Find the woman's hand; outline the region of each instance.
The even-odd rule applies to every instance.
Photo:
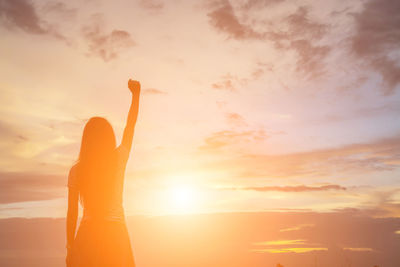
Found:
[[[138,81],[129,79],[128,83],[128,87],[132,93],[134,95],[139,96],[141,87],[140,83]]]

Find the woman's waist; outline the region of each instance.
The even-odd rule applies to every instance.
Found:
[[[96,209],[84,208],[82,221],[87,220],[97,220],[118,221],[123,221],[125,220],[125,216],[124,211],[122,206],[123,205],[110,208]]]

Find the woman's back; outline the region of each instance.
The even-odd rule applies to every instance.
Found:
[[[113,156],[108,159],[115,162],[108,162],[112,171],[99,171],[89,172],[81,171],[82,166],[78,163],[71,168],[68,184],[69,188],[74,188],[80,192],[81,202],[83,205],[83,216],[82,220],[94,219],[98,219],[116,221],[124,219],[123,198],[124,175],[127,161],[129,156],[129,152],[125,147],[121,146],[113,151]],[[90,181],[84,181],[89,176],[95,176],[90,178]],[[86,177],[84,173],[88,174]]]

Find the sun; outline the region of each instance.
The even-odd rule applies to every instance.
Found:
[[[169,194],[170,206],[171,212],[176,213],[192,213],[196,212],[197,207],[198,203],[198,193],[197,189],[193,186],[189,185],[175,185],[169,188]]]

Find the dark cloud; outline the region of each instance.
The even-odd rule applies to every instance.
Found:
[[[132,39],[131,35],[127,31],[115,29],[110,32],[106,33],[103,24],[101,15],[93,15],[93,21],[90,25],[83,27],[83,32],[84,36],[88,43],[88,54],[97,56],[101,58],[106,62],[117,58],[120,53],[136,45],[136,42]]]
[[[29,201],[46,200],[62,197],[65,196],[67,180],[67,176],[53,175],[47,175],[28,173],[4,173],[0,173],[0,204],[8,203]]]
[[[241,23],[235,13],[233,7],[229,1],[230,0],[219,0],[221,1],[216,1],[211,4],[213,10],[207,14],[210,19],[210,22],[212,26],[221,32],[228,34],[228,37],[239,40],[253,39],[257,39],[261,40],[265,38],[264,34],[254,31],[251,26],[246,25]]]
[[[371,0],[366,2],[361,12],[354,15],[356,26],[356,32],[352,39],[352,44],[351,48],[354,54],[369,64],[373,68],[381,74],[385,87],[383,92],[391,95],[400,82],[400,71],[399,56],[390,57],[390,53],[397,52],[400,48],[400,1],[396,0],[378,1],[380,0]]]
[[[161,95],[166,95],[167,93],[167,92],[154,88],[148,88],[144,90],[143,93],[146,94]]]
[[[331,48],[327,46],[315,46],[310,42],[306,40],[294,40],[296,41],[291,41],[289,47],[295,50],[299,57],[297,61],[296,68],[297,71],[302,72],[306,74],[312,74],[312,78],[313,77],[323,74],[323,68],[321,68],[321,63],[328,54]]]
[[[312,77],[322,74],[324,70],[323,60],[327,57],[331,49],[329,46],[316,44],[326,33],[328,27],[324,24],[309,20],[309,9],[305,7],[299,7],[296,12],[284,18],[282,23],[286,24],[289,28],[285,31],[276,31],[272,29],[266,33],[266,39],[272,41],[277,49],[285,51],[286,50],[295,50],[298,56],[296,66],[296,70],[305,74],[308,74]]]
[[[310,39],[318,39],[324,36],[327,30],[327,25],[310,20],[309,15],[310,9],[304,6],[300,6],[296,11],[296,12],[286,17],[284,20],[289,26],[289,30],[285,34],[298,38],[303,38],[307,37]]]
[[[346,187],[345,187],[338,185],[330,184],[332,185],[314,186],[308,186],[304,185],[294,186],[276,186],[254,187],[248,187],[232,188],[228,188],[226,189],[237,190],[247,190],[263,192],[275,191],[284,192],[304,192],[317,191],[338,190],[346,190]]]
[[[31,1],[27,0],[0,0],[0,18],[3,25],[9,29],[18,29],[23,31],[27,33],[41,35],[50,35],[57,38],[61,39],[65,39],[61,34],[57,32],[54,28],[41,18],[37,12],[35,6]]]
[[[273,43],[276,49],[283,51],[295,50],[299,58],[296,65],[296,70],[314,77],[323,73],[323,61],[331,51],[329,46],[316,44],[326,33],[328,27],[324,24],[309,20],[309,9],[303,6],[298,8],[295,12],[283,18],[279,25],[287,25],[286,31],[281,29],[277,30],[273,27],[261,23],[265,31],[256,31],[254,23],[250,24],[246,24],[240,21],[238,16],[235,11],[243,13],[247,15],[248,9],[253,6],[265,7],[270,3],[278,3],[283,1],[250,1],[236,11],[228,0],[213,1],[210,6],[211,10],[208,14],[210,20],[210,24],[218,31],[226,34],[230,38],[238,40],[252,40],[269,41]],[[233,90],[232,81],[227,80],[221,83],[213,84],[213,88],[220,89],[225,88]]]

